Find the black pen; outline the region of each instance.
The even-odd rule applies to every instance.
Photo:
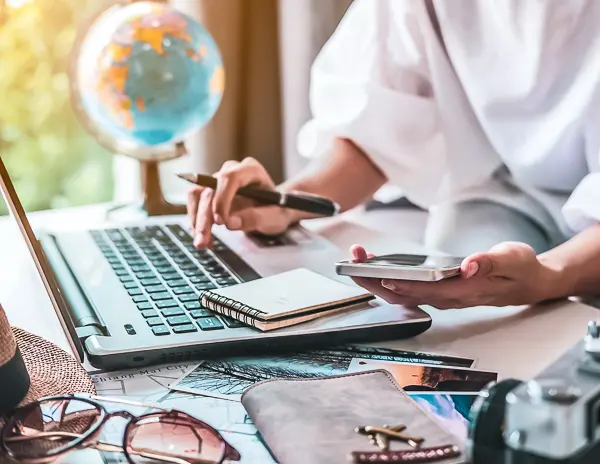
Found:
[[[277,205],[281,207],[302,211],[320,216],[329,217],[338,214],[340,209],[339,205],[325,198],[309,194],[294,192],[285,193],[254,187],[247,186],[239,189],[236,194],[256,201],[266,205]],[[184,173],[177,176],[193,184],[213,189],[217,188],[217,179],[209,175]]]

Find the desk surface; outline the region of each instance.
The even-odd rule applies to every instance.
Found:
[[[476,359],[478,368],[500,372],[501,377],[530,378],[583,336],[588,321],[597,316],[597,309],[574,302],[564,302],[556,304],[531,308],[501,308],[481,307],[450,311],[441,311],[425,308],[433,317],[433,327],[421,336],[408,340],[382,343],[381,346],[464,356]],[[0,268],[0,301],[4,307],[11,323],[51,340],[67,350],[68,345],[23,241],[11,218],[1,218],[0,223],[0,254],[2,261]],[[344,249],[355,243],[369,243],[369,249],[376,253],[391,250],[422,253],[423,247],[419,244],[425,219],[424,213],[413,211],[382,211],[365,213],[359,210],[334,219],[312,221],[306,225]],[[34,227],[63,228],[69,224],[102,224],[105,210],[102,205],[29,215]]]

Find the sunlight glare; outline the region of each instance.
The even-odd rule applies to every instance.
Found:
[[[32,1],[33,0],[7,0],[7,5],[10,7],[15,8],[19,8]]]

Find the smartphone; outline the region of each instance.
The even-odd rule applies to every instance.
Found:
[[[458,275],[463,258],[439,255],[388,254],[370,258],[360,264],[350,261],[340,261],[335,264],[337,274],[346,276],[421,281],[437,281]]]

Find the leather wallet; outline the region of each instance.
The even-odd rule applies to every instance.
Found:
[[[433,417],[414,402],[402,389],[389,372],[381,369],[364,372],[309,379],[271,379],[253,385],[242,394],[241,401],[275,459],[281,464],[323,464],[375,462],[434,462],[442,464],[465,462],[463,446],[455,436],[441,426]],[[393,438],[389,442],[389,451],[382,451],[382,443],[377,441],[385,439],[386,435],[377,436],[373,429],[359,429],[368,426],[381,428],[385,425],[390,427],[402,425],[406,428],[398,434],[424,440],[417,445]]]

